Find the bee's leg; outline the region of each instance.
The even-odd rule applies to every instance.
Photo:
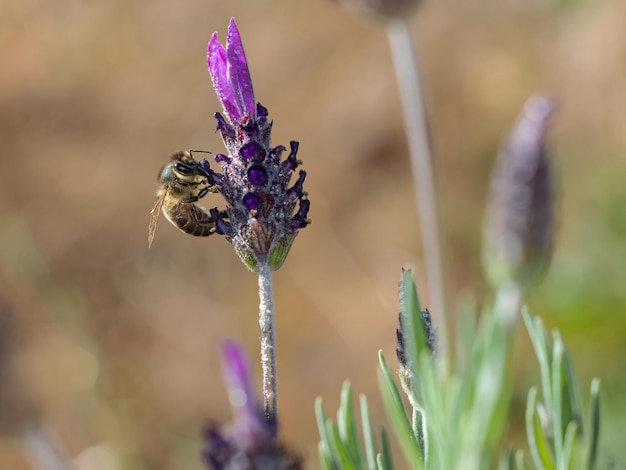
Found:
[[[196,206],[192,206],[191,209],[192,214],[196,223],[202,225],[207,225],[211,226],[211,227],[215,225],[215,220],[208,214],[201,209]]]

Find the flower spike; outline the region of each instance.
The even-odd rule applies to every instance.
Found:
[[[252,83],[240,35],[234,20],[230,20],[225,46],[218,41],[216,32],[210,38],[207,55],[209,71],[216,91],[224,110],[224,115],[216,112],[217,128],[227,150],[227,154],[216,154],[214,160],[221,165],[221,173],[210,173],[220,179],[220,192],[227,204],[226,210],[227,216],[218,217],[218,212],[211,213],[216,222],[216,233],[223,234],[249,269],[256,271],[264,265],[275,271],[281,267],[298,232],[309,224],[308,213],[310,204],[303,186],[307,172],[300,170],[294,184],[290,183],[294,171],[303,162],[297,158],[299,143],[291,140],[289,157],[281,161],[281,153],[287,149],[282,145],[271,147],[272,121],[268,119],[268,109],[255,101]]]

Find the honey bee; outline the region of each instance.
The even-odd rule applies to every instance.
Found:
[[[156,230],[160,212],[174,225],[183,231],[195,236],[208,236],[214,233],[216,223],[206,210],[197,204],[198,200],[210,192],[219,192],[218,188],[210,179],[208,174],[192,156],[191,151],[179,151],[172,155],[169,162],[160,169],[157,179],[157,196],[152,210],[149,224],[148,245],[151,246]]]

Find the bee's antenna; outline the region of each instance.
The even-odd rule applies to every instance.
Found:
[[[193,157],[193,152],[204,153],[211,154],[211,152],[210,151],[202,150],[189,150],[189,152]]]

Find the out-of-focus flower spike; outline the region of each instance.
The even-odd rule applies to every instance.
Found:
[[[222,346],[222,371],[223,377],[229,396],[229,400],[235,416],[235,420],[243,422],[256,429],[251,429],[250,432],[260,432],[261,423],[262,419],[253,381],[253,376],[251,367],[248,358],[240,345],[232,341],[225,341]]]
[[[488,279],[495,288],[513,282],[523,289],[537,282],[547,266],[551,254],[554,219],[554,199],[551,167],[546,148],[546,134],[556,109],[555,100],[538,94],[527,101],[508,139],[499,154],[493,170],[488,198],[483,240],[483,262]]]
[[[299,456],[288,451],[282,446],[277,437],[277,423],[268,421],[261,410],[255,389],[252,371],[248,358],[241,346],[232,340],[222,345],[222,371],[234,417],[233,422],[223,426],[211,424],[204,430],[202,455],[207,466],[215,470],[256,469],[282,469],[297,470],[302,468],[302,460]]]

